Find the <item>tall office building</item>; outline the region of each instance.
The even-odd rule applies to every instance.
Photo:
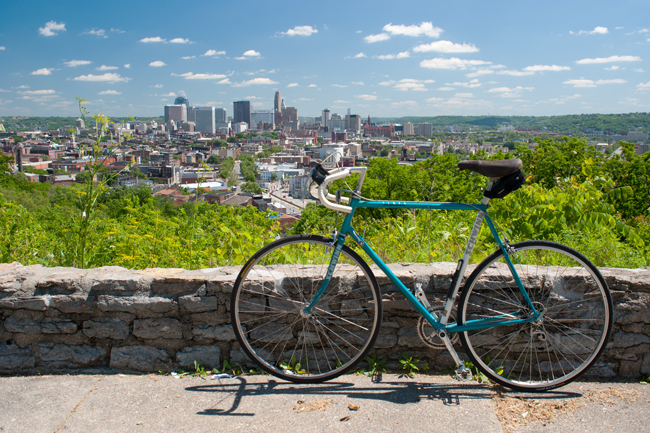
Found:
[[[406,136],[410,136],[414,135],[414,131],[413,124],[409,122],[405,122],[403,126],[403,134]]]
[[[233,104],[233,123],[238,123],[243,122],[247,123],[250,128],[251,122],[251,105],[250,101],[235,101]]]
[[[297,122],[298,120],[298,112],[296,108],[294,107],[286,107],[286,105],[283,109],[282,114],[283,120],[286,116],[288,122]]]
[[[257,129],[260,123],[265,123],[270,125],[274,124],[274,114],[273,110],[252,110],[251,115],[251,129]]]
[[[219,123],[225,123],[227,120],[227,113],[226,109],[222,108],[215,108],[215,114],[216,122]]]
[[[178,122],[176,121],[187,122],[187,113],[186,106],[183,104],[180,105],[168,105],[164,107],[165,123],[172,121]]]
[[[174,105],[181,105],[181,104],[185,105],[186,109],[186,117],[187,121],[191,121],[192,123],[195,119],[194,118],[194,110],[192,106],[190,104],[184,91],[179,91],[181,92],[178,92],[177,96],[174,102]]]
[[[348,113],[346,116],[345,123],[346,123],[345,128],[349,130],[353,130],[357,132],[361,132],[361,116],[357,114],[352,115]]]
[[[279,90],[278,92],[277,90],[275,94],[274,105],[274,111],[277,112],[281,112],[281,98]]]
[[[322,112],[322,118],[321,116],[322,121],[322,125],[325,127],[329,127],[330,125],[330,110],[326,108]]]
[[[215,107],[211,107],[195,107],[195,131],[203,133],[207,133],[214,134],[216,130]]]
[[[433,130],[432,126],[434,126],[430,123],[426,122],[417,125],[417,135],[422,136],[430,136],[433,134]]]

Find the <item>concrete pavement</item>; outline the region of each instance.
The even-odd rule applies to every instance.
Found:
[[[0,432],[217,432],[233,431],[286,432],[372,432],[513,432],[638,432],[650,431],[646,418],[650,410],[650,386],[633,383],[574,383],[556,391],[539,394],[498,392],[486,385],[473,382],[460,382],[445,376],[418,375],[413,379],[386,374],[379,378],[347,375],[331,382],[315,385],[299,385],[260,375],[221,379],[194,377],[174,378],[169,375],[93,375],[17,377],[0,377]]]

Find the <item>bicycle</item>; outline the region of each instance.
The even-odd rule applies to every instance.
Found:
[[[296,235],[278,239],[259,250],[241,269],[232,292],[230,311],[236,337],[245,353],[264,370],[280,378],[299,383],[316,383],[334,378],[348,371],[368,354],[378,336],[382,318],[382,298],[375,276],[366,262],[344,242],[350,237],[384,273],[422,316],[417,330],[432,345],[445,346],[456,363],[456,378],[467,379],[472,375],[455,350],[452,339],[459,336],[466,355],[476,368],[493,381],[514,390],[539,391],[560,387],[574,380],[590,368],[604,351],[612,329],[613,305],[607,284],[598,270],[587,258],[571,248],[550,241],[526,241],[511,244],[505,236],[503,241],[487,212],[490,199],[502,198],[523,185],[522,162],[518,158],[499,161],[460,161],[459,169],[473,171],[489,178],[481,204],[430,202],[369,201],[360,195],[367,167],[325,169],[322,163],[316,165],[310,174],[322,205],[346,215],[340,230],[330,238],[314,235]],[[420,285],[410,291],[351,226],[355,210],[360,208],[463,210],[476,211],[477,215],[463,255],[455,270],[442,312],[434,311]],[[487,224],[498,248],[478,265],[460,287],[482,223]],[[328,191],[332,182],[359,173],[356,188],[340,189],[334,194]],[[457,310],[455,322],[451,316],[454,306]]]

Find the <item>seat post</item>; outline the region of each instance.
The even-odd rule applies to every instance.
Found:
[[[485,192],[490,192],[495,182],[493,179],[489,179],[487,186],[486,184]],[[489,197],[488,197],[484,195],[482,200],[481,203],[481,204],[486,205],[489,203]]]

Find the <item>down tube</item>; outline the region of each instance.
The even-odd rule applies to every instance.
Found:
[[[436,331],[446,327],[440,324],[412,293],[390,269],[368,244],[350,227],[349,233],[357,244],[362,247],[364,251],[380,268],[388,277],[391,281],[418,311],[421,314],[426,318],[429,323],[433,326]]]

